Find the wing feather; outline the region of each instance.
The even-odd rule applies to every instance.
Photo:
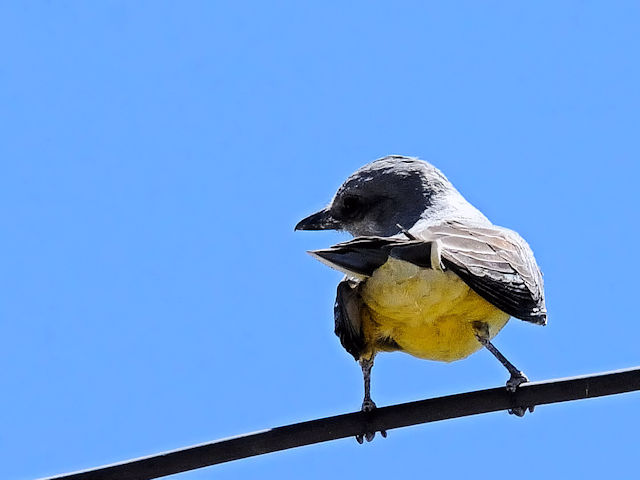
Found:
[[[339,338],[342,345],[348,353],[354,357],[356,361],[360,358],[365,346],[365,341],[362,333],[361,318],[363,303],[359,293],[359,283],[348,280],[343,280],[338,284],[334,310],[335,328],[334,332]]]
[[[540,324],[546,324],[546,311],[542,276],[531,250],[526,241],[516,233],[503,227],[474,226],[456,222],[450,222],[429,229],[441,243],[443,264],[459,275],[472,289],[499,308],[509,314],[520,319]]]
[[[422,232],[414,232],[416,239],[377,237],[358,237],[350,241],[341,243],[327,249],[310,252],[322,261],[352,277],[363,279],[371,275],[391,257],[411,262],[423,268],[432,268],[431,259],[433,241],[437,241],[443,266],[455,273],[471,288],[488,301],[510,315],[523,320],[539,324],[546,324],[546,311],[542,276],[529,245],[517,233],[502,227],[485,225],[479,226],[456,222],[449,222],[431,227]],[[353,303],[350,286],[342,282],[338,289],[338,300],[336,304],[336,330],[339,324],[354,325],[356,314],[347,311],[345,305]],[[356,338],[355,332],[348,329],[341,329],[346,334],[340,335],[354,352],[357,348],[348,338]]]

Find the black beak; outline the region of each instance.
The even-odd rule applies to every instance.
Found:
[[[324,209],[307,217],[302,220],[295,226],[294,230],[335,230],[340,229],[341,226],[339,222],[332,217],[328,209]]]

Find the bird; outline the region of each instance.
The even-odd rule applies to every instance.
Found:
[[[294,230],[335,230],[349,232],[354,238],[327,248],[308,252],[315,258],[346,275],[338,284],[334,309],[335,332],[344,348],[360,365],[363,374],[364,394],[361,411],[372,412],[377,408],[370,394],[371,372],[376,355],[381,352],[400,351],[422,359],[446,362],[461,360],[484,347],[492,353],[510,373],[506,387],[511,393],[528,380],[527,376],[510,362],[491,342],[511,317],[539,325],[546,325],[547,317],[542,274],[527,242],[517,232],[494,224],[479,210],[466,200],[441,171],[430,163],[415,157],[389,155],[368,163],[351,174],[339,188],[327,206],[297,223]],[[372,440],[377,432],[365,432],[355,437],[359,443]],[[531,407],[514,407],[508,412],[522,417]]]

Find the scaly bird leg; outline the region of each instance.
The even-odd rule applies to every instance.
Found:
[[[517,387],[521,384],[529,381],[525,374],[514,366],[489,340],[488,327],[484,322],[481,327],[476,325],[476,337],[481,344],[495,356],[508,371],[510,373],[510,377],[506,384],[507,390],[512,393],[516,391]],[[515,407],[509,410],[508,412],[517,416],[523,417],[527,410],[533,413],[535,406],[531,406],[529,407]]]
[[[372,400],[370,394],[370,384],[371,372],[373,365],[373,358],[367,360],[360,360],[360,365],[362,370],[364,383],[364,397],[361,410],[365,412],[373,411],[376,407],[376,404]]]
[[[362,370],[364,383],[364,397],[361,409],[362,412],[369,413],[377,408],[370,395],[370,383],[371,371],[374,361],[373,355],[370,359],[361,359],[359,362]],[[368,442],[372,441],[375,436],[375,431],[370,431],[355,436],[358,443],[362,444],[365,439]],[[383,429],[380,433],[386,439],[387,434]]]

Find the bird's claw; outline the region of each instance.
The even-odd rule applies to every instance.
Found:
[[[506,387],[509,392],[514,393],[518,386],[529,381],[525,374],[520,371],[516,373],[512,373],[510,379],[506,383]]]
[[[513,393],[517,390],[518,386],[529,381],[525,374],[519,370],[517,373],[512,373],[510,379],[506,382],[506,387],[509,392]],[[514,407],[508,410],[508,413],[519,417],[523,417],[526,413],[528,411],[532,413],[534,412],[535,406],[525,406],[523,407]]]
[[[508,414],[515,415],[519,417],[523,417],[526,413],[528,411],[532,413],[534,412],[535,406],[531,406],[527,407],[514,407],[508,410]]]
[[[369,431],[362,434],[359,434],[355,437],[358,443],[361,444],[365,441],[370,442],[374,439],[376,432],[374,431]],[[362,404],[361,411],[365,413],[371,413],[377,408],[375,403],[369,399],[365,399]],[[387,433],[385,430],[381,430],[380,433],[383,438],[387,438]]]
[[[360,434],[356,435],[356,439],[359,444],[361,444],[366,440],[367,442],[371,442],[374,438],[375,436],[375,432],[365,432],[364,434]]]
[[[370,399],[365,399],[362,404],[361,411],[367,413],[367,412],[371,412],[377,408],[376,404]]]

